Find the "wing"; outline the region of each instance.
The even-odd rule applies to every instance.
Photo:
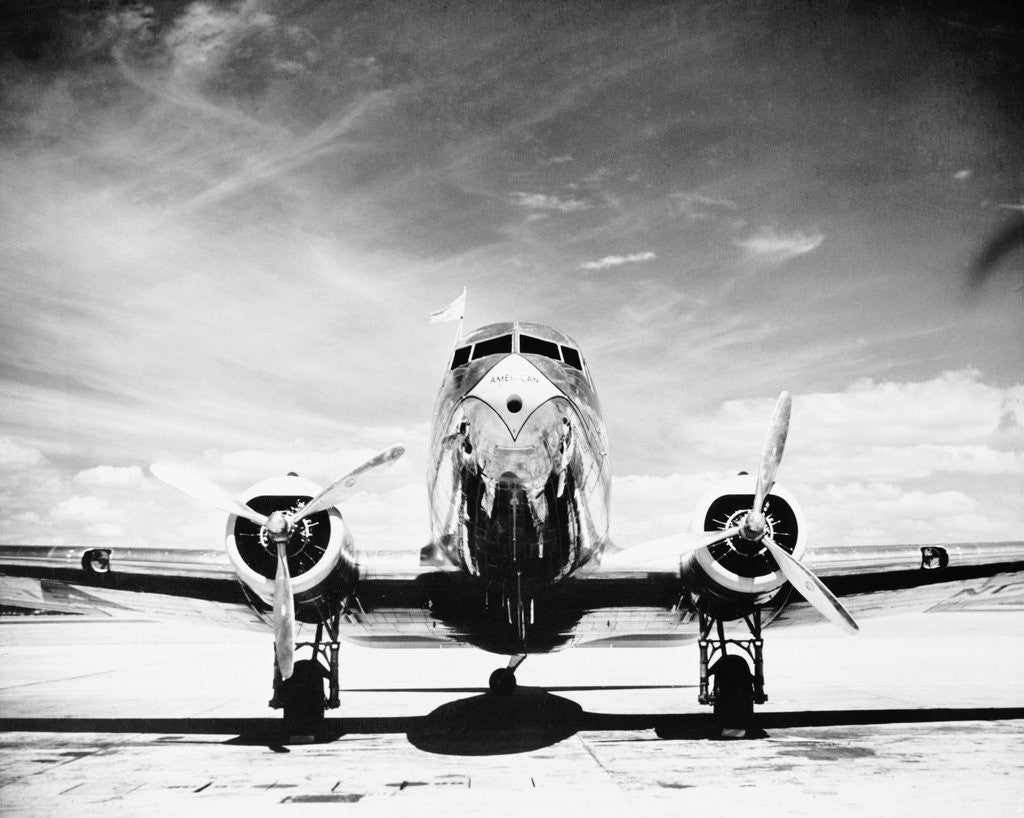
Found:
[[[270,624],[252,607],[267,608],[244,587],[225,552],[212,550],[27,546],[0,546],[0,604],[32,609],[118,618],[189,620],[203,624],[266,630]],[[421,551],[370,550],[358,552],[358,581],[345,616],[345,637],[360,644],[388,647],[419,647],[450,641],[451,634],[432,618],[424,591],[432,573],[445,573],[435,566],[421,566]],[[435,545],[423,550],[437,550]]]
[[[1024,610],[1024,541],[922,544],[920,545],[879,545],[821,548],[809,553],[805,560],[856,618],[901,613],[967,611]],[[793,604],[782,613],[775,625],[818,621],[817,615],[804,604]]]
[[[97,548],[77,546],[0,546],[0,604],[70,613],[83,613],[114,617],[164,618],[234,626],[266,628],[262,621],[249,606],[245,592],[224,552],[183,549]]]
[[[1024,541],[875,545],[810,549],[802,560],[858,620],[888,614],[973,610],[1024,610]],[[703,534],[668,537],[636,547],[612,551],[603,561],[581,572],[577,580],[591,587],[588,597],[613,601],[609,594],[597,591],[602,587],[617,589],[614,596],[623,602],[631,599],[635,610],[658,607],[676,612],[676,621],[684,625],[693,615],[680,568]],[[773,627],[823,622],[822,617],[787,585],[770,606]],[[656,630],[664,636],[680,627],[662,616]],[[650,625],[644,625],[652,640],[656,637]]]

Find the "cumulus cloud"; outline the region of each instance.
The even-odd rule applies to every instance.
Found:
[[[94,487],[132,487],[140,485],[144,478],[142,470],[139,466],[119,467],[103,465],[82,471],[76,474],[73,480],[78,485]]]
[[[814,543],[831,545],[897,542],[942,542],[1016,538],[1024,520],[1024,509],[1019,500],[1024,487],[1024,383],[1000,387],[985,383],[976,370],[948,372],[927,380],[906,382],[861,380],[838,392],[796,395],[787,446],[779,479],[797,494],[808,516]],[[690,465],[701,478],[634,476],[615,480],[614,529],[625,532],[624,544],[653,539],[659,526],[663,535],[682,524],[700,495],[718,479],[739,469],[754,470],[775,401],[774,397],[725,401],[713,413],[686,419],[670,444],[685,452]]]
[[[98,522],[104,520],[110,513],[110,503],[105,499],[94,496],[80,496],[76,495],[58,503],[50,510],[49,517],[53,520],[60,522]]]
[[[1010,435],[1019,434],[1024,422],[1024,384],[999,387],[984,382],[979,371],[968,369],[947,372],[927,380],[902,382],[859,379],[842,391],[794,395],[790,443],[808,450],[831,446],[866,448],[893,446],[906,447],[949,444],[956,446],[981,442],[1000,432]],[[712,441],[736,451],[736,441],[759,443],[775,403],[775,397],[730,400],[721,404],[714,416],[689,419],[684,438]]]
[[[0,442],[0,467],[7,469],[17,469],[36,466],[40,465],[44,460],[42,452],[35,448],[22,443],[10,437],[1,437]]]
[[[627,475],[613,478],[611,530],[612,539],[621,547],[635,546],[690,529],[692,513],[697,501],[710,488],[730,475],[724,470],[706,470],[685,474],[674,474],[666,476],[644,475]]]
[[[654,252],[648,251],[624,255],[615,255],[607,256],[597,260],[585,262],[580,265],[581,269],[592,270],[603,270],[626,264],[639,263],[656,259],[657,255]]]
[[[342,506],[342,512],[358,548],[362,549],[403,550],[417,550],[427,543],[429,536],[429,516],[426,488],[420,483],[405,483],[389,489],[363,492],[353,497]]]
[[[800,232],[785,234],[778,233],[772,228],[766,227],[747,239],[733,241],[734,245],[743,248],[750,256],[772,261],[782,261],[809,253],[821,245],[826,237],[820,233],[811,233],[807,234]]]

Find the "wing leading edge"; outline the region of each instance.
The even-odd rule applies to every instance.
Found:
[[[265,621],[251,608],[245,590],[223,552],[182,549],[92,548],[77,546],[1,546],[0,551],[0,604],[101,616],[178,619],[236,627],[266,629]],[[961,610],[1024,610],[1024,541],[982,543],[829,547],[809,550],[804,559],[858,619],[888,614]],[[638,552],[638,565],[626,559],[632,549],[618,552],[604,565],[591,565],[566,580],[550,601],[580,610],[581,618],[567,628],[565,644],[651,644],[678,640],[694,617],[679,563],[692,543],[677,541],[684,554],[666,558],[671,546],[661,545],[658,559]],[[366,563],[357,597],[367,610],[354,618],[375,623],[374,608],[415,616],[417,633],[447,642],[431,611],[424,609],[424,589],[451,572],[415,563],[413,551],[399,555],[377,554]],[[773,627],[822,622],[821,616],[785,587],[779,596],[790,594],[791,600],[773,621]],[[366,644],[383,643],[377,627],[367,627]]]
[[[0,604],[70,613],[95,614],[114,617],[164,618],[201,621],[205,623],[246,627],[265,627],[249,605],[245,593],[224,552],[186,549],[102,548],[67,546],[0,545]]]

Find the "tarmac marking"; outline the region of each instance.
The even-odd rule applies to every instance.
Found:
[[[287,796],[281,801],[282,804],[287,803],[358,803],[364,796],[364,794],[348,793],[335,793],[331,794],[319,794]]]

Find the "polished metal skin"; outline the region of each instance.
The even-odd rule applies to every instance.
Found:
[[[528,346],[523,337],[551,343],[550,349],[579,350],[570,337],[547,326],[523,323],[501,323],[480,328],[462,340],[461,349],[496,339],[510,338],[509,351],[483,355],[446,371],[435,409],[428,483],[433,538],[449,562],[478,580],[487,597],[508,610],[521,638],[530,618],[530,602],[538,591],[563,579],[601,553],[607,539],[610,477],[605,430],[594,386],[580,358],[581,368],[546,355],[523,351]]]

